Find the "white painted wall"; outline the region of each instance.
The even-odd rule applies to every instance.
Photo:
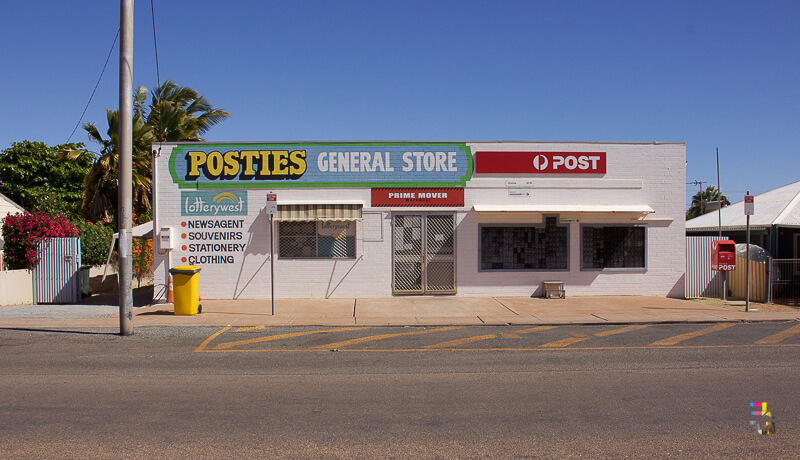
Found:
[[[29,270],[5,270],[0,272],[0,306],[23,305],[28,305],[33,304],[32,272]]]
[[[602,176],[557,175],[517,177],[509,175],[474,175],[467,187],[465,199],[468,209],[475,205],[527,204],[602,205],[649,205],[655,212],[646,217],[614,214],[563,213],[558,217],[569,225],[570,259],[569,272],[478,272],[478,253],[464,248],[479,248],[478,225],[484,223],[535,224],[543,223],[542,213],[460,213],[458,270],[459,295],[539,295],[542,280],[564,280],[567,295],[652,295],[678,297],[684,296],[685,248],[684,232],[685,214],[683,198],[685,177],[685,145],[673,143],[664,144],[554,143],[493,143],[479,145],[480,150],[511,151],[607,152],[607,173]],[[647,271],[580,271],[580,224],[615,223],[647,224]],[[506,180],[535,180],[529,197],[509,196]]]
[[[684,215],[685,143],[526,143],[468,143],[473,150],[607,152],[607,172],[604,176],[548,175],[517,177],[509,175],[474,175],[465,192],[465,207],[457,210],[457,296],[536,295],[543,279],[565,281],[567,295],[649,295],[683,297],[685,260]],[[331,201],[363,202],[364,218],[357,224],[357,256],[355,260],[275,260],[275,293],[278,298],[324,298],[391,297],[391,210],[370,208],[370,189],[345,188],[335,189],[298,189],[277,189],[279,203]],[[568,213],[559,215],[569,225],[570,259],[569,272],[482,272],[478,270],[478,225],[484,223],[537,224],[542,222],[542,213],[475,213],[472,205],[503,204],[543,204],[619,205],[626,204],[649,205],[655,212],[642,219],[628,215]],[[200,274],[200,295],[204,298],[227,299],[268,298],[270,294],[269,234],[267,217],[261,211],[266,205],[266,189],[251,189],[248,194],[249,215],[229,219],[244,219],[246,250],[236,256],[236,263],[204,266]],[[647,269],[643,271],[580,271],[580,225],[590,223],[624,223],[647,224]],[[171,259],[155,245],[154,274],[156,287],[164,284],[169,266],[181,265],[181,235],[184,231],[179,206],[180,191],[169,175],[167,162],[171,146],[165,146],[156,162],[156,233],[160,227],[172,227],[176,246]],[[535,180],[528,197],[509,197],[506,180]],[[415,211],[413,207],[397,211]]]

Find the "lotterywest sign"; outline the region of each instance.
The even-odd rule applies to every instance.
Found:
[[[606,152],[517,152],[477,151],[476,156],[475,173],[496,174],[606,174]]]
[[[181,192],[181,216],[211,216],[248,215],[247,202],[247,191],[237,191],[232,191],[221,192],[213,191],[185,191]]]
[[[472,174],[472,157],[470,149],[465,143],[354,143],[242,144],[179,144],[172,149],[169,164],[173,182],[184,188],[264,188],[287,187],[382,187],[398,185],[416,187],[464,187]]]
[[[372,207],[464,207],[464,189],[458,188],[373,188],[371,194],[371,203]]]

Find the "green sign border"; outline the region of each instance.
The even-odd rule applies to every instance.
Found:
[[[283,188],[367,188],[390,187],[458,187],[463,188],[472,177],[474,166],[474,162],[470,147],[464,142],[421,142],[305,142],[295,143],[291,142],[279,143],[207,143],[177,144],[171,151],[169,161],[169,171],[174,183],[181,189],[260,189]],[[413,182],[393,181],[371,182],[312,182],[276,181],[243,182],[187,183],[182,177],[178,177],[175,166],[177,158],[187,147],[240,148],[244,146],[249,148],[258,147],[285,146],[283,145],[300,146],[358,146],[362,145],[377,146],[447,145],[457,145],[467,157],[467,172],[457,181],[425,181]]]

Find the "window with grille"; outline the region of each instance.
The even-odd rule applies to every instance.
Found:
[[[281,221],[278,225],[279,242],[278,255],[282,258],[320,258],[324,259],[347,258],[355,258],[356,250],[356,221]]]
[[[568,227],[564,225],[558,225],[557,217],[547,217],[544,226],[480,226],[480,270],[568,270]]]
[[[646,228],[642,226],[582,226],[582,268],[586,270],[621,269],[646,269]]]

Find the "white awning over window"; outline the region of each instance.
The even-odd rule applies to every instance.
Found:
[[[475,204],[472,209],[476,212],[525,212],[548,213],[616,213],[639,214],[645,215],[655,212],[649,205],[618,205],[614,204],[596,205],[570,204],[551,205],[549,204],[514,204],[480,205]]]
[[[275,217],[276,220],[283,221],[316,221],[320,220],[331,221],[361,220],[363,204],[289,204],[287,205],[278,205],[278,212]]]

